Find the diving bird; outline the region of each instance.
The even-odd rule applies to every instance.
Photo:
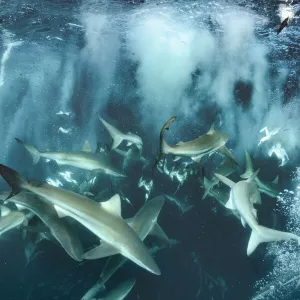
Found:
[[[222,175],[215,173],[215,176],[222,182],[231,188],[230,197],[226,205],[227,209],[235,210],[239,213],[242,223],[245,228],[247,223],[252,230],[251,234],[247,249],[247,256],[251,255],[260,243],[294,239],[300,244],[300,237],[294,234],[271,229],[263,226],[259,225],[257,219],[257,213],[253,206],[254,203],[260,202],[260,193],[258,188],[254,180],[260,170],[256,170],[247,180],[235,183],[226,177]]]
[[[229,138],[226,134],[221,132],[214,129],[214,122],[211,127],[207,133],[201,136],[194,140],[185,142],[180,141],[175,145],[168,145],[162,137],[161,142],[159,158],[163,155],[170,154],[174,155],[178,159],[182,157],[188,157],[195,161],[195,162],[199,163],[202,157],[206,155],[210,155],[215,152],[219,152],[226,156],[237,164],[236,160],[229,150],[227,149],[225,145]]]
[[[32,157],[33,161],[33,164],[37,164],[41,157],[48,159],[53,160],[59,165],[67,165],[79,168],[84,170],[91,171],[97,173],[104,173],[108,175],[119,177],[127,177],[118,170],[114,168],[107,155],[99,154],[94,154],[90,145],[86,140],[81,151],[77,152],[41,152],[36,149],[33,145],[23,143],[20,139],[16,138],[16,141],[21,144],[22,144]]]
[[[72,258],[77,261],[81,261],[84,259],[82,257],[84,253],[83,247],[80,239],[75,229],[63,218],[59,218],[55,208],[51,205],[45,202],[40,198],[34,194],[27,192],[23,191],[12,197],[8,200],[14,203],[21,209],[25,208],[31,211],[41,219],[44,224],[48,227],[52,235],[69,255]],[[0,195],[0,199],[5,200],[9,197],[10,192],[2,192]]]
[[[130,146],[133,144],[135,144],[141,151],[143,144],[142,139],[138,136],[137,135],[130,132],[126,133],[127,134],[123,133],[116,128],[111,125],[102,118],[99,115],[99,119],[102,123],[109,133],[113,140],[112,149],[114,149],[119,146],[122,142],[122,141],[126,141],[128,142],[127,145]]]
[[[14,170],[1,164],[0,167],[0,173],[12,189],[8,199],[16,195],[22,190],[27,190],[43,198],[44,201],[54,206],[60,217],[68,216],[76,220],[93,233],[105,244],[110,248],[114,248],[119,253],[131,260],[143,268],[155,274],[160,275],[160,271],[157,265],[149,253],[146,247],[136,233],[125,221],[121,216],[121,201],[119,195],[116,195],[106,202],[98,203],[82,195],[60,188],[43,183],[30,183],[20,174]]]

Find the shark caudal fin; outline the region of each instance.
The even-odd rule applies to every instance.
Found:
[[[108,123],[102,118],[99,115],[99,119],[103,124],[105,128],[106,128],[113,140],[113,143],[111,148],[114,149],[118,147],[121,143],[123,140],[123,133],[122,133],[117,129]]]
[[[205,191],[204,194],[202,198],[202,200],[204,200],[216,184],[218,184],[218,180],[217,179],[215,180],[210,180],[206,177],[204,175],[204,187]]]
[[[256,226],[258,227],[253,230],[252,231],[248,244],[247,250],[247,254],[248,256],[252,254],[260,243],[271,242],[287,240],[293,239],[297,241],[300,246],[300,237],[292,233],[284,232],[272,229],[259,225]]]
[[[20,174],[14,170],[4,165],[0,164],[0,173],[1,175],[11,188],[13,190],[7,198],[8,199],[16,195],[24,188],[29,184],[27,180]]]
[[[26,144],[21,140],[17,138],[15,138],[18,143],[23,145],[27,151],[28,151],[31,156],[33,160],[33,163],[34,165],[37,164],[40,158],[40,152],[32,145]]]

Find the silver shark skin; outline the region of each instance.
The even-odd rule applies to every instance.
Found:
[[[41,197],[48,203],[55,206],[56,210],[62,215],[69,216],[76,220],[93,233],[109,246],[117,249],[121,254],[152,273],[159,275],[160,271],[157,265],[149,253],[146,247],[134,231],[121,217],[121,204],[119,195],[113,196],[109,201],[98,203],[86,197],[64,189],[51,186],[45,183],[37,184],[30,184],[27,180],[14,170],[4,165],[0,165],[0,173],[12,189],[11,197],[17,194],[23,189],[27,190]]]
[[[157,219],[160,212],[164,203],[164,197],[159,196],[152,199],[145,204],[138,212],[135,217],[125,220],[129,225],[138,235],[142,241],[150,234],[154,235],[168,243],[169,239],[161,228],[157,223]],[[100,258],[114,255],[119,254],[118,249],[115,248],[102,242],[101,242],[100,246],[94,248],[83,255],[84,259],[96,259]]]
[[[232,160],[237,164],[236,160],[231,153],[226,147],[225,145],[229,139],[228,135],[214,129],[214,124],[212,124],[210,130],[205,134],[192,141],[184,142],[180,141],[175,145],[168,145],[163,138],[162,141],[162,153],[166,155],[166,154],[170,154],[174,155],[178,157],[188,157],[199,163],[202,157],[206,155],[210,155],[216,152],[220,152]]]
[[[45,225],[49,228],[52,235],[59,243],[63,247],[70,257],[77,261],[82,261],[84,252],[82,244],[77,233],[67,221],[67,220],[58,217],[57,213],[53,206],[45,202],[34,194],[26,192],[22,192],[9,199],[9,201],[23,206],[27,209],[31,211],[39,217]],[[8,192],[2,192],[0,195],[0,199],[4,200],[7,199],[10,193]]]
[[[76,152],[41,152],[32,145],[23,143],[20,139],[16,139],[18,143],[22,144],[32,157],[33,161],[33,164],[37,164],[41,157],[47,159],[54,160],[59,165],[67,165],[81,169],[95,172],[104,173],[108,175],[119,177],[127,177],[123,174],[121,172],[114,168],[109,160],[107,155],[99,154],[93,154],[91,148],[87,141],[85,143],[82,151]]]
[[[135,144],[141,151],[143,144],[142,139],[138,136],[130,132],[129,132],[126,134],[123,133],[116,128],[111,125],[102,118],[99,115],[99,119],[102,123],[109,133],[113,140],[112,149],[114,149],[118,147],[121,143],[123,141],[127,141],[128,143],[128,145]]]
[[[128,294],[131,290],[135,284],[136,280],[134,279],[130,279],[132,280],[128,280],[120,284],[114,289],[108,293],[105,297],[97,299],[100,300],[123,300]]]
[[[271,197],[272,198],[276,198],[278,197],[281,190],[279,186],[278,185],[278,175],[273,182],[266,182],[262,181],[258,176],[254,179],[260,191],[265,194]],[[241,178],[246,179],[250,177],[254,172],[252,160],[248,152],[246,151],[245,150],[246,167],[246,171],[241,176]]]
[[[300,237],[294,234],[271,229],[260,225],[258,223],[256,215],[256,211],[253,206],[253,203],[259,202],[260,194],[259,190],[254,180],[259,170],[258,169],[251,177],[245,181],[240,181],[235,183],[229,179],[224,176],[219,174],[215,174],[223,183],[227,185],[231,188],[229,201],[226,203],[226,207],[232,210],[237,210],[240,215],[242,223],[244,227],[248,224],[252,231],[251,234],[247,249],[247,256],[251,255],[260,243],[286,240],[295,239],[300,245]]]
[[[5,232],[9,231],[14,228],[19,226],[24,223],[26,219],[26,215],[22,212],[16,211],[12,211],[6,207],[1,206],[0,228],[0,235],[4,234]]]

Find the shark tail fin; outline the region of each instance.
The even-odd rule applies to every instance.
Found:
[[[29,153],[31,156],[33,160],[33,163],[34,165],[37,164],[40,158],[40,152],[32,145],[26,144],[21,140],[17,138],[15,138],[18,143],[22,144]]]
[[[235,183],[231,180],[224,176],[220,174],[214,173],[214,174],[217,178],[218,179],[226,185],[230,187],[231,188],[233,187]]]
[[[27,185],[29,185],[28,181],[20,174],[14,170],[4,165],[0,164],[0,173],[1,175],[11,188],[13,190],[7,198],[8,199],[18,194],[21,190],[26,188]]]
[[[203,200],[205,199],[213,187],[217,184],[219,180],[210,181],[209,179],[204,176],[204,185],[205,191],[203,196],[202,199]]]
[[[111,148],[114,149],[118,147],[121,143],[123,140],[123,134],[117,129],[108,123],[102,118],[99,115],[99,119],[103,124],[105,128],[106,128],[113,140],[113,143]]]
[[[252,230],[252,231],[248,244],[247,250],[247,254],[248,256],[252,254],[260,243],[269,242],[288,240],[292,239],[297,240],[299,245],[300,243],[300,237],[292,233],[284,232],[272,229],[259,225],[258,225],[256,229]]]
[[[248,179],[254,172],[252,160],[250,155],[249,154],[247,150],[245,150],[245,154],[246,168],[245,172],[240,176],[240,177],[244,179]]]

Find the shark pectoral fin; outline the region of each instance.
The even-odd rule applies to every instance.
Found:
[[[15,204],[19,211],[21,211],[27,209],[24,205],[17,203]]]
[[[252,212],[256,219],[257,219],[257,210],[254,208],[252,208]]]
[[[102,208],[111,213],[116,215],[121,216],[121,200],[119,194],[116,194],[108,200],[104,202],[101,202],[100,204]]]
[[[164,231],[158,223],[156,223],[153,227],[150,233],[153,237],[154,236],[167,243],[171,242],[170,241],[168,237]]]
[[[175,162],[181,159],[181,157],[179,156],[175,156],[173,160]]]
[[[246,228],[246,223],[243,217],[241,215],[241,222],[244,228]]]
[[[1,217],[3,217],[9,214],[11,211],[8,207],[0,205],[2,206],[0,206],[1,212]]]
[[[97,259],[106,257],[118,254],[120,253],[120,251],[109,244],[104,242],[101,242],[101,244],[87,252],[83,255],[83,259]]]
[[[54,205],[54,207],[56,211],[59,218],[63,218],[68,216],[67,211],[62,208],[56,205]]]
[[[198,155],[200,156],[191,157],[192,160],[198,163],[200,163],[200,161],[202,157],[202,155]]]
[[[225,207],[229,209],[234,210],[236,209],[232,200],[232,198],[231,196],[227,202],[226,201]]]
[[[233,181],[222,175],[217,173],[214,173],[215,176],[222,182],[226,185],[230,187],[230,188],[234,188],[232,187],[236,184]]]
[[[81,150],[83,152],[91,152],[89,153],[93,152],[92,149],[92,148],[88,141],[86,140],[84,143],[84,144]]]

